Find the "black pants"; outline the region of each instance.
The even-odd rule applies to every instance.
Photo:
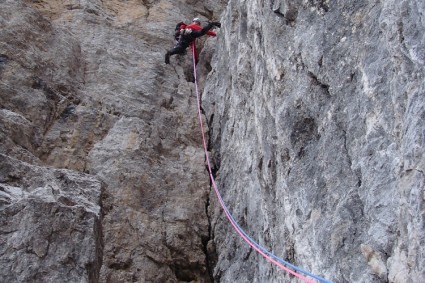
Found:
[[[181,44],[180,42],[178,43],[177,43],[175,47],[169,51],[168,50],[169,55],[180,54],[184,54],[185,52],[185,51],[190,44],[191,43],[187,44]]]

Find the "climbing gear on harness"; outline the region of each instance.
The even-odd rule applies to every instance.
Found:
[[[192,33],[192,29],[190,28],[184,28],[186,29],[182,29],[180,33],[182,34],[180,35],[190,35]]]

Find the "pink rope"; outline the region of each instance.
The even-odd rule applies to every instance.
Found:
[[[260,254],[266,259],[281,269],[301,279],[306,282],[311,283],[315,283],[310,279],[305,277],[288,268],[265,253],[250,241],[233,221],[231,216],[227,209],[221,196],[218,190],[213,176],[208,153],[204,131],[199,94],[197,81],[196,70],[195,54],[196,50],[195,42],[192,43],[193,64],[195,85],[195,89],[197,100],[198,109],[198,113],[200,124],[203,142],[204,150],[207,162],[209,173],[215,192],[222,207],[228,219],[233,227],[240,236],[246,242],[255,250]]]

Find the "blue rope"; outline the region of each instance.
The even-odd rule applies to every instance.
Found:
[[[229,216],[232,220],[233,222],[244,235],[247,238],[251,241],[251,243],[268,255],[281,263],[299,272],[309,276],[324,283],[333,283],[333,282],[313,274],[298,267],[276,256],[268,251],[260,245],[255,241],[248,235],[245,232],[239,225],[235,220],[229,211],[222,198],[220,194],[219,193],[219,198],[220,198],[223,204],[224,209],[226,210]]]

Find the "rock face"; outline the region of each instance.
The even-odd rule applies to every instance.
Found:
[[[222,26],[217,38],[198,40],[201,62],[197,66],[203,106],[210,137],[209,144],[218,186],[233,216],[249,235],[278,256],[309,271],[336,282],[425,282],[424,250],[425,90],[425,4],[421,1],[316,1],[311,0],[249,1],[200,1],[0,0],[0,247],[1,279],[9,282],[297,282],[293,278],[269,264],[240,240],[232,230],[211,190],[205,166],[195,100],[191,56],[172,56],[170,66],[163,63],[165,51],[172,47],[175,23],[197,17],[205,21],[221,19]]]
[[[102,235],[100,207],[101,183],[92,176],[68,170],[49,169],[24,163],[0,154],[0,262],[2,267],[0,273],[3,282],[98,282],[100,268],[102,261]]]
[[[190,57],[172,57],[173,67],[163,64],[165,50],[173,46],[174,27],[178,21],[187,21],[196,16],[206,20],[215,18],[224,5],[219,1],[206,1],[195,6],[173,1],[5,1],[0,1],[0,86],[1,152],[10,164],[1,181],[3,190],[1,211],[5,227],[1,232],[2,246],[2,276],[9,282],[169,282],[186,281],[211,282],[206,248],[210,237],[207,213],[209,198],[209,181],[205,168],[192,83]],[[66,195],[65,205],[53,190],[69,192],[74,186],[51,180],[56,171],[51,167],[72,170],[63,177],[81,172],[91,175],[71,178],[91,179],[94,184],[78,184],[73,195],[90,188],[97,197],[89,200],[101,212],[89,213],[78,199]],[[23,167],[30,171],[47,170],[35,180],[25,178]],[[102,193],[99,180],[105,185]]]
[[[424,204],[425,60],[425,5],[423,1],[230,1],[222,17],[223,29],[218,41],[203,96],[203,106],[209,119],[212,149],[217,170],[217,182],[231,211],[248,234],[277,255],[307,270],[336,282],[421,282],[425,280],[424,241]],[[217,247],[218,261],[214,274],[218,282],[289,282],[289,277],[252,252],[231,230],[220,210],[214,209],[212,217],[212,229]]]

